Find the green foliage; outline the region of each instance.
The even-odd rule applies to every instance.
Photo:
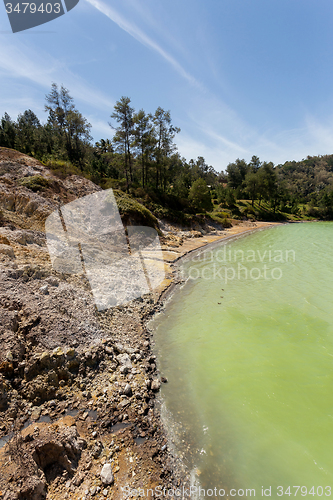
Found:
[[[18,180],[19,184],[35,192],[38,191],[43,190],[51,186],[52,185],[52,181],[40,175],[33,175],[35,176],[24,177]]]
[[[51,170],[53,174],[60,178],[64,179],[65,178],[71,175],[82,175],[80,169],[68,161],[60,160],[50,158],[45,161],[45,166]]]
[[[129,222],[134,221],[139,224],[149,226],[154,228],[158,228],[158,222],[155,216],[143,205],[123,192],[119,190],[114,190],[114,193],[118,208],[125,224]]]
[[[204,179],[197,179],[192,185],[189,194],[189,198],[195,208],[208,211],[212,209],[212,206],[210,192]]]

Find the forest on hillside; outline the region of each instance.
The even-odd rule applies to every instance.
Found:
[[[75,173],[86,176],[104,188],[111,187],[120,190],[137,199],[158,216],[176,219],[188,214],[204,213],[225,224],[230,219],[302,219],[314,218],[333,219],[333,155],[317,156],[276,165],[269,161],[262,161],[254,155],[249,163],[240,158],[226,165],[225,171],[218,173],[213,167],[208,165],[202,156],[188,161],[178,153],[175,139],[180,129],[173,125],[170,112],[158,107],[154,113],[148,113],[142,109],[136,112],[129,97],[121,97],[110,112],[110,138],[105,138],[93,143],[90,123],[77,109],[67,88],[53,83],[50,92],[45,97],[46,122],[42,124],[32,109],[26,110],[14,120],[5,111],[0,124],[0,146],[15,149],[38,159],[61,177]]]

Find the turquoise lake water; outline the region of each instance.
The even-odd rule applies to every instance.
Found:
[[[162,314],[152,323],[161,373],[170,381],[162,387],[162,395],[167,409],[175,422],[181,423],[186,432],[179,446],[189,467],[197,471],[202,488],[223,488],[229,498],[244,498],[247,489],[254,489],[256,498],[262,498],[262,490],[271,487],[271,498],[288,498],[288,485],[293,498],[329,496],[329,486],[333,487],[333,223],[318,222],[286,225],[258,231],[195,255],[182,264],[183,275],[191,278],[171,298]],[[296,492],[295,486],[304,487]]]

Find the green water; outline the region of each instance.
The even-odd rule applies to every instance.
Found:
[[[161,388],[165,406],[175,422],[181,423],[186,431],[179,445],[184,450],[186,463],[200,471],[199,480],[203,488],[223,487],[227,490],[255,488],[256,498],[262,497],[261,487],[272,487],[272,498],[279,498],[277,486],[290,487],[293,498],[298,485],[303,487],[295,497],[317,498],[321,493],[320,486],[324,487],[322,497],[329,496],[329,487],[333,485],[333,223],[305,223],[287,225],[256,232],[224,245],[183,264],[184,275],[194,277],[172,297],[163,313],[153,323],[161,373],[170,381]],[[224,266],[229,268],[226,282]]]

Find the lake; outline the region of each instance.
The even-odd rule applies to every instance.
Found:
[[[333,479],[333,222],[320,222],[284,225],[256,232],[191,255],[179,267],[187,282],[175,292],[162,313],[152,323],[161,374],[169,380],[162,388],[163,407],[166,420],[179,434],[176,447],[208,496],[236,498],[269,496],[273,498],[330,496]],[[213,496],[206,490],[216,488]]]

